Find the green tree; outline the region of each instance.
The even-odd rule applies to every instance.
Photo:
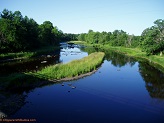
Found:
[[[4,52],[12,51],[11,52],[19,49],[21,44],[19,44],[19,42],[17,41],[18,35],[17,37],[18,31],[17,32],[18,27],[17,26],[19,22],[17,21],[19,21],[16,14],[18,13],[14,13],[14,14],[10,11],[9,11],[6,9],[5,8],[1,14],[0,21],[0,36],[1,34],[0,38],[1,37],[0,42],[1,50]]]
[[[155,25],[151,27],[146,29],[142,32],[141,39],[142,42],[141,43],[142,50],[147,52],[148,56],[150,54],[154,54],[164,51],[164,20],[159,19],[154,22]]]
[[[69,41],[73,40],[71,41],[75,40],[73,41],[78,40],[78,38],[79,34],[74,34],[68,33],[64,33],[62,39],[64,41]]]
[[[122,30],[116,30],[112,33],[111,40],[111,44],[114,46],[126,46],[127,39],[128,35],[126,34],[127,33]]]
[[[0,47],[2,52],[11,52],[24,51],[32,48],[36,48],[38,44],[38,25],[33,19],[29,19],[27,16],[23,17],[20,11],[15,11],[13,14],[12,12],[5,9],[4,9],[2,13],[1,12],[0,23]]]
[[[31,18],[26,17],[28,16],[23,17],[20,11],[15,11],[14,13],[11,11],[6,10],[8,9],[4,9],[0,15],[0,51],[4,53],[5,52],[12,52],[25,51],[37,48],[40,46],[45,45],[58,45],[59,41],[63,40],[65,38],[74,39],[72,40],[77,40],[77,38],[78,34],[65,34],[60,30],[56,27],[53,27],[53,25],[50,21],[46,21],[42,23],[44,24],[38,25],[36,21]]]
[[[89,30],[87,36],[85,36],[86,40],[86,42],[93,44],[97,44],[99,41],[99,34],[101,33],[97,32],[92,31],[94,30]]]
[[[39,25],[39,40],[41,41],[42,45],[47,45],[54,44],[53,39],[53,30],[52,32],[53,28],[53,24],[49,21],[45,21],[45,22],[42,23],[44,24]]]
[[[26,46],[27,44],[27,49],[31,49],[38,48],[40,46],[38,37],[39,31],[38,26],[39,26],[36,21],[31,18],[29,19],[26,15],[23,20],[23,25],[25,26],[24,37],[27,43]]]
[[[78,40],[81,41],[86,41],[86,35],[88,34],[84,33],[82,33],[78,36]]]
[[[61,30],[60,31],[57,26],[53,27],[52,31],[53,37],[53,39],[55,41],[53,41],[55,45],[58,45],[60,41],[61,41],[64,34],[63,33]]]
[[[104,44],[108,41],[108,33],[104,31],[103,32],[99,34],[99,42],[97,43]]]

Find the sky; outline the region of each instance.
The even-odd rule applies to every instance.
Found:
[[[42,24],[45,21],[51,21],[53,24],[53,26],[56,26],[65,33],[72,33],[76,34],[81,33],[87,33],[91,28],[93,31],[97,31],[101,32],[104,31],[108,32],[112,32],[117,29],[118,30],[123,30],[129,34],[140,35],[143,31],[145,29],[154,25],[153,22],[158,19],[164,19],[164,0],[0,0],[0,12],[2,12],[5,8],[13,12],[19,10],[23,16],[27,16],[34,19],[38,24]]]

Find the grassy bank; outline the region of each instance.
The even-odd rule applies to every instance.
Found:
[[[102,49],[116,51],[114,52],[119,52],[124,54],[130,56],[134,57],[140,60],[141,59],[147,59],[145,60],[149,61],[150,64],[153,64],[157,66],[160,70],[164,72],[164,56],[156,55],[152,55],[148,56],[147,57],[146,52],[142,52],[141,49],[137,48],[132,48],[118,47],[114,47],[107,45],[93,44],[95,45],[87,44],[86,42],[82,41],[70,41],[73,43],[78,44],[82,44],[88,46],[94,46]]]
[[[54,51],[55,49],[59,49],[59,47],[49,46],[45,47],[43,47],[39,49],[34,50],[29,52],[25,52],[11,53],[0,54],[0,60],[8,60],[21,59],[35,57],[39,55],[43,55],[44,53],[48,53]]]
[[[114,47],[104,46],[105,49],[109,49],[117,52],[120,52],[126,55],[134,57],[140,59],[140,58],[145,59],[151,63],[157,64],[162,67],[164,68],[164,56],[157,55],[153,55],[147,56],[145,52],[143,52],[138,48],[130,48],[118,47]]]
[[[38,76],[43,75],[48,79],[60,79],[68,77],[69,78],[73,77],[78,76],[81,74],[82,74],[93,71],[94,70],[99,66],[100,66],[103,61],[104,55],[106,55],[102,52],[97,52],[90,54],[90,55],[79,60],[75,60],[70,62],[66,64],[59,64],[52,66],[50,66],[46,68],[41,70],[34,74],[35,76],[40,75]]]
[[[60,80],[61,79],[66,78],[70,79],[73,77],[78,78],[80,74],[81,75],[90,72],[97,69],[101,64],[103,61],[104,55],[106,55],[102,52],[97,52],[90,54],[90,55],[79,60],[75,60],[70,62],[66,64],[59,64],[51,66],[48,67],[36,72],[37,73],[28,72],[30,73],[18,73],[12,74],[8,76],[4,77],[0,77],[0,90],[6,89],[9,90],[21,89],[21,90],[25,89],[32,88],[44,85],[49,83],[52,81]],[[47,81],[48,80],[50,81]]]

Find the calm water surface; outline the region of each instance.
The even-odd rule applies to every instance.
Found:
[[[11,113],[7,118],[23,118],[36,119],[40,123],[52,122],[55,123],[120,123],[124,122],[133,123],[147,123],[145,122],[154,123],[164,123],[164,74],[158,70],[144,62],[139,62],[134,59],[128,57],[117,53],[111,52],[106,51],[106,57],[101,67],[95,73],[90,76],[85,77],[81,79],[73,81],[68,81],[38,88],[31,91],[26,92],[19,94],[13,94],[20,99],[20,94],[24,104],[20,103],[21,107],[16,111]],[[60,61],[66,63],[73,59],[80,58],[88,55],[85,49],[81,50],[77,48],[65,48],[61,49],[60,56]],[[10,112],[6,108],[6,112]]]

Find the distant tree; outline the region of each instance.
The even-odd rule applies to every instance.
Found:
[[[126,46],[127,39],[128,35],[126,34],[127,33],[122,30],[116,30],[114,31],[113,32],[111,36],[111,42],[113,46]]]
[[[104,31],[101,33],[99,33],[99,42],[97,43],[104,44],[108,41],[107,37],[108,39],[107,35],[108,37],[108,33]]]
[[[127,39],[125,43],[125,46],[128,47],[139,47],[140,43],[140,36],[131,35],[127,35]]]
[[[77,41],[78,39],[79,34],[75,34],[67,33],[63,33],[62,40],[63,41]]]
[[[132,39],[131,46],[129,47],[140,47],[141,39],[141,37],[139,36],[133,36]]]
[[[78,36],[78,40],[81,41],[86,41],[86,33],[82,33]]]
[[[94,30],[89,30],[87,36],[85,37],[87,42],[93,44],[97,44],[99,41],[99,34],[101,33],[97,32],[92,31]]]

